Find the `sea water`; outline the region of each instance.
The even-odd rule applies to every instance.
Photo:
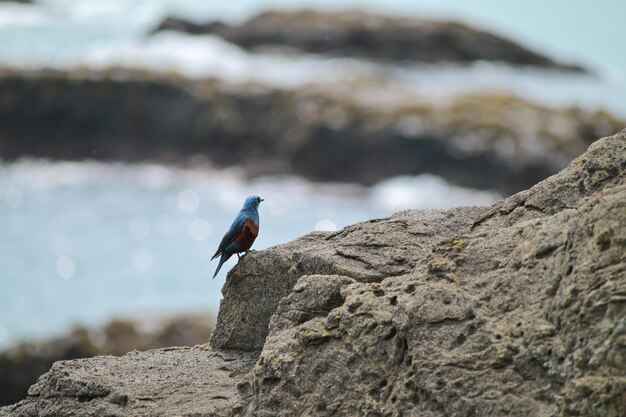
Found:
[[[112,164],[93,162],[54,162],[25,160],[0,166],[0,347],[20,339],[55,335],[73,323],[98,324],[110,318],[153,313],[162,314],[217,311],[226,272],[236,263],[238,257],[232,257],[215,280],[211,279],[218,262],[209,260],[247,195],[257,194],[266,200],[260,206],[261,227],[253,249],[261,249],[288,241],[315,230],[333,230],[362,220],[386,216],[404,208],[441,208],[460,205],[486,205],[500,197],[496,193],[459,188],[430,175],[390,179],[370,188],[347,184],[315,184],[295,177],[246,179],[236,170],[186,169],[150,164]]]

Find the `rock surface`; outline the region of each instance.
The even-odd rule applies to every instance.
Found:
[[[55,361],[90,357],[98,355],[121,355],[132,350],[145,350],[175,346],[192,346],[204,343],[211,333],[215,320],[211,314],[171,317],[147,317],[142,320],[127,320],[115,319],[100,328],[89,328],[82,326],[76,326],[67,334],[51,340],[35,342],[22,342],[0,353],[0,406],[14,403],[24,398],[29,388]]]
[[[439,175],[456,184],[482,189],[495,189],[504,194],[510,194],[530,186],[561,169],[597,138],[621,130],[626,123],[605,112],[589,112],[574,108],[562,110],[540,106],[514,97],[495,95],[476,95],[459,97],[448,103],[435,103],[415,97],[379,102],[379,95],[361,96],[369,90],[365,87],[349,91],[327,90],[313,87],[290,91],[257,86],[229,86],[214,80],[189,80],[117,70],[106,72],[64,74],[51,72],[19,73],[10,72],[0,75],[0,158],[9,159],[30,156],[57,159],[154,160],[178,162],[202,155],[219,167],[236,166],[245,168],[250,176],[268,174],[296,174],[318,181],[357,182],[368,185],[396,175],[430,173]]]
[[[319,11],[274,11],[263,13],[237,26],[231,26],[221,22],[195,23],[176,18],[169,18],[163,21],[156,30],[175,30],[195,34],[215,34],[246,49],[285,47],[302,52],[406,62],[442,62],[467,63],[475,61],[499,61],[517,65],[525,65],[581,71],[580,67],[562,64],[500,36],[455,22],[440,22],[413,18],[380,16],[356,11],[349,11],[328,13]]]
[[[120,359],[104,357],[59,363],[32,388],[29,398],[0,412],[10,416],[85,415],[114,399],[115,415],[272,416],[312,415],[329,416],[600,416],[621,417],[626,407],[626,130],[619,134],[599,140],[565,170],[527,190],[488,207],[399,212],[391,217],[357,224],[334,233],[314,233],[287,244],[246,255],[228,275],[212,348],[247,349],[249,353],[233,350],[176,349],[127,355]],[[231,366],[241,371],[223,381],[225,389],[201,384],[224,375],[218,371],[225,351],[232,357]],[[154,408],[138,409],[143,402],[126,382],[133,377],[132,389],[149,376]],[[171,390],[170,384],[182,387],[188,380],[194,396]],[[210,399],[227,389],[229,400]],[[251,371],[242,376],[260,351]],[[165,368],[168,380],[161,380]]]
[[[293,291],[282,298],[269,322],[269,334],[256,367],[240,387],[248,416],[328,415],[521,416],[622,416],[626,410],[626,203],[626,135],[622,134],[609,148],[606,141],[595,146],[566,171],[489,209],[458,209],[435,213],[404,212],[382,221],[357,226],[300,247],[307,254],[328,250],[326,269],[345,277],[316,275],[299,277]],[[244,260],[229,277],[225,294],[233,293],[232,280],[246,270],[262,252]],[[392,246],[405,256],[389,251],[391,235],[399,239]],[[257,285],[253,280],[242,280],[236,287]],[[228,309],[229,298],[224,299],[224,310]]]
[[[253,365],[257,355],[237,352],[216,352],[205,346],[197,346],[192,348],[168,348],[140,353],[135,351],[120,357],[108,356],[58,362],[29,389],[29,398],[37,400],[21,402],[11,408],[11,416],[134,416],[175,415],[196,416],[227,415],[237,403],[236,383]]]

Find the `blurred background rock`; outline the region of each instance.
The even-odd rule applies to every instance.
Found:
[[[626,27],[622,23],[626,4],[618,1],[572,5],[566,1],[520,3],[445,1],[284,1],[115,0],[101,3],[84,0],[0,1],[0,350],[0,404],[14,402],[54,360],[207,342],[214,317],[205,311],[217,311],[225,273],[211,282],[209,258],[246,194],[263,195],[258,250],[316,230],[331,230],[407,208],[442,208],[461,205],[484,205],[526,188],[563,168],[594,140],[624,129],[626,117],[626,55],[621,53]]]

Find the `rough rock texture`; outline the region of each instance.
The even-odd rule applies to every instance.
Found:
[[[321,232],[308,235],[284,245],[276,246],[260,252],[251,252],[230,272],[223,290],[224,297],[221,303],[217,326],[212,336],[212,344],[214,348],[250,350],[263,348],[267,332],[267,325],[280,300],[290,292],[300,277],[316,274],[345,276],[366,283],[379,282],[388,277],[405,275],[411,272],[430,255],[432,247],[440,243],[445,236],[461,236],[470,232],[472,220],[485,214],[489,209],[485,207],[452,209],[448,211],[432,210],[402,212],[386,219],[378,219],[348,227],[339,232],[330,234]],[[254,315],[247,314],[252,309],[256,310]]]
[[[194,358],[223,354],[195,349],[147,352],[118,359],[104,357],[58,364],[36,384],[27,400],[0,412],[10,415],[66,415],[110,403],[111,393],[124,394],[130,374],[151,376],[157,401],[151,410],[129,409],[143,403],[138,396],[129,396],[126,405],[116,405],[116,415],[273,416],[313,415],[326,416],[589,416],[622,417],[626,410],[626,130],[617,135],[599,140],[560,173],[491,207],[401,212],[390,217],[351,226],[335,233],[314,233],[290,243],[246,255],[228,275],[212,347],[251,350],[248,354],[231,350],[232,363],[259,355],[255,365],[247,375],[226,380],[230,400],[207,400],[219,392],[217,385],[200,389],[202,381],[211,381],[219,365],[203,365]],[[201,374],[192,384],[196,399],[171,390],[170,385]],[[115,366],[130,358],[135,367],[130,372]],[[178,365],[169,369],[165,383],[159,379],[170,362],[167,355]],[[152,373],[146,371],[145,362],[156,368]]]
[[[176,30],[196,34],[206,33],[215,34],[246,49],[254,49],[262,47],[286,47],[305,52],[385,60],[423,62],[445,62],[466,63],[476,61],[500,61],[518,65],[530,65],[581,71],[580,67],[558,63],[505,38],[455,22],[441,22],[402,17],[388,17],[353,11],[327,13],[318,11],[274,11],[261,14],[236,27],[219,22],[200,24],[175,18],[167,18],[156,30]]]
[[[318,234],[247,256],[228,277],[221,311],[217,330],[236,322],[237,310],[242,317],[251,317],[242,289],[253,295],[258,306],[273,303],[286,281],[297,282],[293,290],[285,292],[274,315],[260,318],[255,310],[255,327],[269,322],[269,334],[256,367],[240,387],[246,415],[331,415],[516,416],[587,415],[622,416],[626,408],[626,187],[626,132],[599,142],[563,172],[492,207],[398,213],[390,218],[356,225],[334,234]],[[255,348],[263,343],[258,333],[241,321],[235,332],[248,335]],[[223,338],[216,332],[212,345],[237,344],[232,332]]]
[[[434,103],[414,97],[380,103],[378,95],[362,96],[367,88],[346,91],[305,88],[298,91],[286,91],[257,86],[226,86],[214,80],[188,80],[116,70],[110,72],[65,74],[50,72],[20,73],[9,72],[0,76],[0,158],[11,159],[26,156],[66,159],[89,158],[132,161],[150,159],[178,162],[202,154],[217,166],[243,166],[250,175],[291,173],[320,181],[358,182],[369,185],[395,175],[430,173],[439,175],[456,184],[510,194],[530,186],[561,169],[597,138],[621,130],[626,123],[604,112],[589,112],[574,108],[562,110],[544,107],[513,97],[497,95],[475,95],[459,97],[448,103]]]
[[[239,352],[219,352],[202,345],[191,348],[169,348],[144,352],[135,351],[120,357],[108,356],[58,362],[29,389],[29,400],[18,403],[10,408],[11,416],[160,416],[215,416],[228,415],[238,400],[236,382],[253,366],[256,355]],[[0,408],[0,416],[8,411]]]

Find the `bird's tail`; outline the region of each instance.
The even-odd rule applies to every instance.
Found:
[[[214,279],[216,277],[225,261],[227,261],[223,253],[222,255],[219,262],[218,266],[214,274],[212,279]]]

